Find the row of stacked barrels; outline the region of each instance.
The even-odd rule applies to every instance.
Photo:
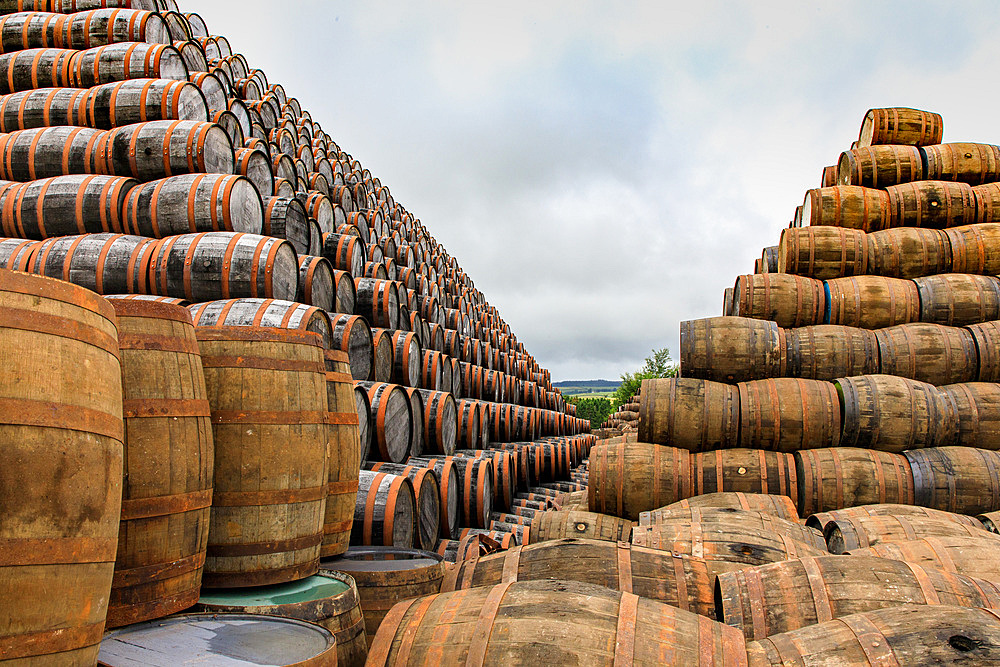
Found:
[[[618,434],[635,430],[637,425],[638,419],[639,402],[640,398],[638,394],[629,399],[629,402],[620,404],[613,413],[611,413],[602,425],[602,429],[608,429]]]

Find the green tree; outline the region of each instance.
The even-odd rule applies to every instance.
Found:
[[[602,397],[596,397],[582,398],[571,396],[565,396],[566,401],[577,406],[577,418],[590,420],[592,428],[599,428],[613,411],[614,407],[612,403],[608,398]]]
[[[622,382],[612,399],[616,406],[628,403],[633,396],[637,393],[644,379],[675,377],[678,372],[678,366],[673,362],[668,347],[653,351],[651,356],[646,358],[643,367],[634,373],[625,373],[621,375]]]

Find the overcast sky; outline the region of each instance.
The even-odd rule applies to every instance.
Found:
[[[223,34],[250,63],[284,86],[341,146],[368,167],[456,258],[554,380],[614,378],[639,366],[652,349],[667,346],[679,360],[679,321],[721,314],[724,288],[752,269],[764,246],[775,245],[807,189],[818,186],[822,169],[850,147],[868,107],[911,106],[943,114],[946,140],[999,143],[1000,12],[989,2],[697,2],[493,1],[489,2],[181,0],[182,11],[199,11],[214,34]]]

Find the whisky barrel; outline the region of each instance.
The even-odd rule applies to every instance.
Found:
[[[403,463],[410,454],[412,442],[412,410],[409,398],[403,388],[398,385],[381,382],[361,382],[367,391],[370,404],[374,447],[370,454],[373,459],[394,463]]]
[[[332,632],[336,640],[337,664],[353,667],[363,667],[368,652],[363,615],[361,611],[358,590],[354,580],[349,574],[322,570],[316,575],[297,582],[244,589],[205,589],[194,610],[218,615],[223,621],[232,614],[272,615],[296,619],[319,625]]]
[[[114,174],[133,177],[143,182],[189,173],[210,173],[233,174],[235,165],[234,149],[230,138],[221,127],[213,123],[183,120],[170,121],[150,121],[116,128],[108,131],[102,139],[105,148],[105,158],[107,169]]]
[[[715,605],[719,620],[742,631],[748,640],[757,640],[849,615],[911,603],[1000,608],[1000,586],[986,580],[947,573],[938,569],[895,560],[861,556],[849,558],[818,556],[779,562],[719,575],[715,589]]]
[[[353,236],[334,233],[323,233],[322,238],[322,254],[333,263],[334,268],[348,272],[356,278],[362,275],[364,260],[364,245],[360,238]]]
[[[909,461],[904,455],[851,447],[828,448],[795,452],[796,475],[798,482],[798,505],[800,515],[805,516],[810,514],[860,505],[884,503],[914,504],[914,479]]]
[[[461,510],[461,526],[484,528],[489,525],[491,514],[493,510],[495,488],[492,462],[487,459],[473,459],[451,456],[445,457],[454,464],[459,487],[459,503]],[[435,459],[414,457],[410,463],[421,465],[426,465]]]
[[[977,222],[977,201],[972,189],[968,184],[934,180],[924,180],[887,187],[886,191],[888,197],[893,227],[918,227],[939,229],[970,224]]]
[[[870,330],[831,324],[805,327],[785,331],[786,347],[786,372],[788,376],[824,380],[833,380],[840,377],[871,374],[879,372],[879,353],[877,339],[874,332]]]
[[[264,298],[294,301],[297,295],[299,267],[295,251],[290,243],[272,237],[231,232],[205,232],[197,234],[185,234],[164,238],[156,244],[150,266],[150,282],[153,292],[160,295],[183,297],[196,302],[218,299],[245,298]]]
[[[418,514],[413,484],[407,476],[361,470],[359,474],[359,486],[350,543],[358,545],[388,546],[406,548],[412,547],[418,534],[417,520]]]
[[[943,121],[940,114],[903,107],[869,109],[863,120],[857,145],[862,148],[874,145],[886,144],[924,146],[940,143],[943,133]]]
[[[342,313],[354,313],[357,296],[356,286],[353,278],[349,272],[333,269],[335,293],[335,311]]]
[[[831,279],[824,282],[828,296],[826,316],[826,323],[870,329],[877,329],[921,320],[921,305],[920,296],[916,285],[913,280],[870,275]]]
[[[0,451],[0,486],[7,490],[3,495],[3,520],[0,535],[5,548],[0,557],[0,624],[4,629],[3,658],[31,665],[62,663],[94,664],[103,629],[113,575],[122,493],[122,389],[115,315],[111,305],[85,289],[50,279],[2,270],[0,284],[4,307],[0,321],[0,341],[9,358],[0,385],[4,407],[0,428],[5,445]]]
[[[680,370],[683,377],[729,382],[783,376],[785,368],[785,351],[784,338],[775,322],[737,317],[715,317],[696,320],[682,321],[680,327],[681,362]]]
[[[261,197],[266,199],[274,194],[274,187],[272,167],[266,153],[256,148],[241,148],[237,147],[234,152],[235,166],[235,173],[243,176],[252,182]]]
[[[424,389],[439,391],[443,389],[443,363],[441,353],[427,349],[423,349],[420,367],[420,377],[419,386]],[[411,312],[411,317],[417,316],[416,313]]]
[[[385,265],[380,260],[376,262],[368,261],[364,262],[362,273],[364,277],[381,280],[389,280],[389,275]],[[370,246],[374,248],[378,246]]]
[[[868,251],[866,233],[859,230],[822,226],[820,227],[789,228],[782,231],[779,247],[779,272],[799,275],[819,279],[826,279],[865,274],[868,273]]]
[[[823,323],[827,306],[823,282],[811,278],[784,273],[768,273],[737,276],[732,296],[733,307],[731,315],[773,321],[780,327],[796,327]]]
[[[19,130],[0,136],[0,178],[17,181],[27,181],[74,174],[93,174],[108,173],[103,144],[107,137],[106,132],[88,128],[64,126]],[[126,176],[130,174],[122,173],[117,175]]]
[[[310,254],[310,229],[305,211],[301,203],[294,198],[280,197],[264,197],[263,201],[264,211],[262,234],[288,240],[299,254]]]
[[[739,383],[740,421],[740,447],[776,451],[791,451],[824,447],[834,447],[839,444],[841,431],[841,409],[836,387],[828,381],[790,378],[776,378]]]
[[[353,382],[347,354],[339,351],[325,350],[324,357],[328,411],[328,482],[324,524],[324,533],[321,556],[325,557],[343,553],[348,546],[358,487],[357,472],[366,450],[360,441],[358,412]],[[365,426],[367,430],[368,418],[365,414]]]
[[[983,525],[978,519],[965,515],[913,505],[887,503],[876,504],[851,507],[812,514],[806,520],[806,525],[825,531],[827,526],[834,521],[845,519],[852,519],[879,516],[897,516],[910,517],[919,520],[926,518],[935,522],[946,521],[956,522],[964,525],[981,529]]]
[[[299,265],[298,288],[296,301],[318,307],[328,311],[334,310],[334,283],[332,267],[326,258],[307,255],[299,255],[298,260]]]
[[[882,543],[907,541],[929,537],[958,536],[982,537],[986,535],[995,540],[1000,548],[1000,537],[985,530],[982,526],[976,527],[946,519],[921,516],[891,515],[843,517],[831,520],[824,530],[830,552],[834,554],[843,554],[850,550],[865,548]]]
[[[1000,322],[995,321],[965,326],[965,329],[973,335],[979,363],[976,379],[985,382],[1000,382]]]
[[[140,237],[118,234],[102,233],[59,237],[46,240],[35,249],[27,271],[72,282],[102,294],[133,293],[143,293],[149,290],[147,282],[147,269],[155,244],[152,240]]]
[[[410,456],[421,456],[425,454],[426,447],[425,438],[425,418],[424,399],[414,387],[403,386],[403,389],[407,395],[411,408],[411,441]]]
[[[318,191],[311,191],[303,193],[298,193],[297,197],[303,204],[309,217],[316,219],[324,233],[333,232],[340,225],[346,222],[346,217],[339,221],[336,215],[334,206],[329,197]]]
[[[372,326],[388,329],[397,329],[399,325],[399,295],[393,284],[389,281],[358,277],[359,274],[352,273],[355,277],[356,298],[354,314],[364,316]]]
[[[289,301],[273,299],[242,298],[218,300],[205,303],[195,304],[189,307],[196,326],[203,327],[217,326],[228,327],[238,326],[257,327],[269,327],[307,332],[315,332],[321,336],[324,348],[329,349],[332,336],[329,316],[321,309]]]
[[[976,521],[980,522],[987,530],[993,533],[1000,533],[1000,512],[996,511],[979,514],[976,518]],[[963,515],[955,515],[959,517]]]
[[[952,443],[957,436],[958,418],[955,407],[933,385],[890,375],[866,375],[835,380],[835,384],[842,401],[843,419],[843,436],[840,444],[846,447],[857,447],[895,453],[925,447],[935,447]]]
[[[41,245],[41,242],[11,238],[0,239],[0,268],[8,269],[27,272],[33,257],[35,249]]]
[[[969,222],[986,223],[1000,222],[1000,183],[986,183],[971,188],[972,193],[975,201],[976,213],[976,218]]]
[[[453,454],[456,448],[458,424],[458,408],[455,400],[451,393],[424,389],[415,390],[423,397],[424,407],[423,413],[424,417],[425,451],[447,455]]]
[[[798,490],[795,461],[792,454],[746,449],[732,449],[711,451],[694,454],[691,459],[692,491],[684,497],[699,496],[706,493],[727,492],[762,493],[784,495],[797,502]],[[648,509],[655,509],[663,504]]]
[[[393,364],[393,346],[390,332],[388,330],[379,328],[371,328],[373,340],[374,361],[371,376],[374,380],[385,382],[391,379]]]
[[[238,117],[231,111],[227,110],[211,111],[207,120],[219,126],[226,132],[235,148],[243,145],[246,138]]]
[[[209,110],[218,110],[227,108],[227,98],[228,84],[224,82],[222,78],[213,73],[197,71],[198,72],[189,72],[187,80],[199,87],[199,88],[205,96]]]
[[[359,386],[356,380],[354,386],[355,408],[358,417],[360,450],[361,454],[360,459],[362,462],[368,460],[374,434],[374,429],[372,425],[370,400],[364,387]]]
[[[1000,453],[979,448],[951,446],[908,451],[904,453],[912,469],[914,488],[914,503],[926,507],[971,515],[1000,510]]]
[[[350,359],[351,374],[355,380],[368,380],[373,363],[373,344],[372,333],[364,319],[358,316],[338,313],[330,313],[333,327],[331,341],[331,347],[347,353]]]
[[[437,457],[423,460],[411,459],[407,465],[424,467],[434,471],[438,480],[440,499],[440,536],[445,539],[454,539],[458,534],[461,515],[460,485],[463,481],[459,479],[455,464],[447,457]]]
[[[952,326],[958,326],[1000,320],[1000,279],[994,276],[962,274],[953,273],[922,277],[915,280],[920,296],[920,321]]]
[[[765,513],[776,517],[798,522],[799,518],[794,502],[788,496],[756,493],[730,492],[716,492],[691,497],[652,511],[641,513],[639,519],[640,525],[648,525],[653,522],[658,514],[682,509],[695,508],[706,508],[713,507],[739,509]]]
[[[210,67],[206,57],[204,51],[198,43],[188,40],[175,40],[172,44],[178,51],[181,54],[190,76],[197,73],[207,73]]]
[[[639,513],[663,506],[692,495],[690,454],[685,450],[665,446],[642,443],[625,443],[616,445],[601,445],[591,450],[590,465],[589,506],[591,510],[633,520],[637,520]]]
[[[0,132],[6,132],[43,127],[67,125],[92,126],[85,113],[85,104],[89,91],[84,89],[61,88],[39,88],[0,96]]]
[[[241,176],[217,174],[187,174],[149,182],[131,189],[123,208],[127,231],[137,235],[158,238],[188,233],[222,231],[261,234],[263,226],[263,208],[257,190],[249,180]]]
[[[173,45],[133,43],[120,43],[91,48],[79,52],[70,59],[69,85],[82,88],[90,88],[100,85],[133,79],[153,78],[186,81],[189,75],[188,69],[180,52]],[[0,69],[4,62],[0,59]]]
[[[102,8],[78,11],[48,22],[44,14],[29,14],[41,30],[37,32],[32,24],[20,26],[17,18],[24,14],[16,14],[5,18],[14,19],[9,27],[6,22],[0,27],[4,37],[5,51],[9,32],[15,47],[20,40],[18,33],[24,30],[24,36],[30,40],[41,32],[42,42],[59,43],[68,48],[82,49],[114,43],[131,42],[143,42],[153,44],[171,44],[171,37],[166,21],[159,13],[137,9]]]
[[[234,666],[270,664],[303,667],[331,667],[337,664],[337,642],[332,632],[313,623],[278,616],[206,613],[177,615],[165,620],[153,621],[122,628],[108,634],[100,646],[99,664],[108,667],[127,667],[131,665],[222,664]]]
[[[974,447],[991,450],[1000,450],[1000,385],[990,382],[971,382],[943,386],[938,388],[944,399],[952,404],[957,420],[957,434],[952,443],[959,446]]]
[[[413,332],[395,331],[391,333],[394,350],[393,359],[393,381],[408,387],[418,387],[420,383],[420,369],[422,358],[422,352],[419,340]]]
[[[929,180],[956,181],[976,185],[1000,180],[1000,147],[988,144],[970,143],[948,143],[926,146],[920,149],[923,156],[925,168],[924,178]]]
[[[918,323],[914,322],[881,329],[876,332],[880,355],[880,366],[883,373],[922,381],[935,385],[944,385],[975,380],[978,372],[978,357],[974,338],[968,330],[929,323]]]
[[[465,457],[487,461],[491,464],[493,471],[493,505],[496,510],[505,511],[511,508],[514,501],[519,498],[537,499],[534,494],[517,492],[517,459],[511,451],[492,449],[483,451],[477,450],[455,450],[454,457]]]
[[[942,665],[951,664],[990,665],[1000,660],[1000,617],[996,611],[943,605],[919,605],[907,604],[846,616],[746,644],[749,664],[763,667],[794,664],[880,665],[885,664],[914,665]]]
[[[828,226],[848,228],[871,232],[892,227],[890,201],[885,191],[873,188],[843,185],[807,190],[802,208],[801,226]]]
[[[129,192],[138,182],[129,178],[94,175],[69,175],[37,180],[5,188],[0,195],[4,199],[0,215],[4,232],[10,237],[38,239],[77,234],[123,231],[123,209]]]
[[[75,85],[74,64],[79,52],[71,49],[53,48],[33,48],[0,55],[0,94],[6,95],[12,93],[40,88],[89,87]]]
[[[209,103],[205,95],[197,85],[185,80],[153,79],[135,79],[104,84],[89,89],[80,109],[85,115],[86,123],[77,123],[104,130],[145,121],[181,120],[205,122],[209,120]],[[44,123],[49,126],[64,123]]]
[[[842,153],[838,162],[838,184],[860,186],[885,189],[886,187],[914,181],[940,178],[924,168],[923,152],[916,146],[878,145],[867,147],[859,147]]]
[[[951,246],[951,264],[948,271],[959,273],[994,275],[1000,274],[1000,255],[992,251],[1000,241],[1000,223],[985,223],[952,228],[943,230]]]
[[[571,537],[618,542],[629,542],[635,523],[629,520],[598,513],[570,510],[537,512],[531,522],[533,543]]]
[[[366,633],[370,644],[383,620],[394,605],[399,601],[437,593],[440,589],[444,573],[443,558],[436,553],[412,549],[385,547],[352,547],[343,556],[323,560],[321,569],[350,574],[355,580],[365,621]]]
[[[949,233],[945,230],[914,228],[894,228],[880,231],[867,235],[868,255],[868,274],[899,278],[911,278],[948,272],[952,270],[952,250],[949,239]]]
[[[322,340],[316,333],[236,326],[232,327],[198,327],[197,332],[211,410],[215,448],[214,492],[204,583],[205,587],[230,587],[277,584],[315,574],[319,565],[328,482],[328,408]]]
[[[729,287],[724,289],[724,296],[722,312],[722,316],[731,316],[735,315],[734,288]]]
[[[407,477],[412,483],[415,495],[415,504],[414,511],[417,523],[417,530],[414,536],[414,546],[431,551],[435,549],[441,533],[442,510],[441,505],[441,491],[437,474],[434,469],[419,466],[392,464],[379,462],[365,464],[364,469],[379,473],[386,473]]]
[[[796,520],[784,519],[764,512],[730,507],[694,507],[690,506],[685,507],[663,508],[641,515],[639,526],[644,527],[691,525],[696,524],[709,525],[722,529],[735,525],[760,531],[778,534],[825,551],[827,546],[823,533],[812,527],[804,526]],[[668,533],[675,529],[671,528],[659,532]]]
[[[111,299],[117,318],[122,371],[123,405],[125,425],[125,461],[121,515],[115,571],[109,603],[107,627],[116,627],[169,615],[189,608],[198,598],[206,552],[211,504],[214,453],[210,413],[198,344],[189,312],[182,306],[150,301]]]
[[[855,556],[877,556],[883,558],[902,561],[927,568],[933,567],[946,572],[984,579],[1000,585],[1000,564],[996,558],[997,543],[995,537],[948,536],[930,537],[914,540],[879,544],[868,548],[853,550],[850,555]]]

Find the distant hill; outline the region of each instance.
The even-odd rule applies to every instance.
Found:
[[[597,394],[608,395],[613,394],[620,384],[620,382],[597,379],[598,380],[572,380],[553,383],[553,386],[558,388],[565,396]]]

